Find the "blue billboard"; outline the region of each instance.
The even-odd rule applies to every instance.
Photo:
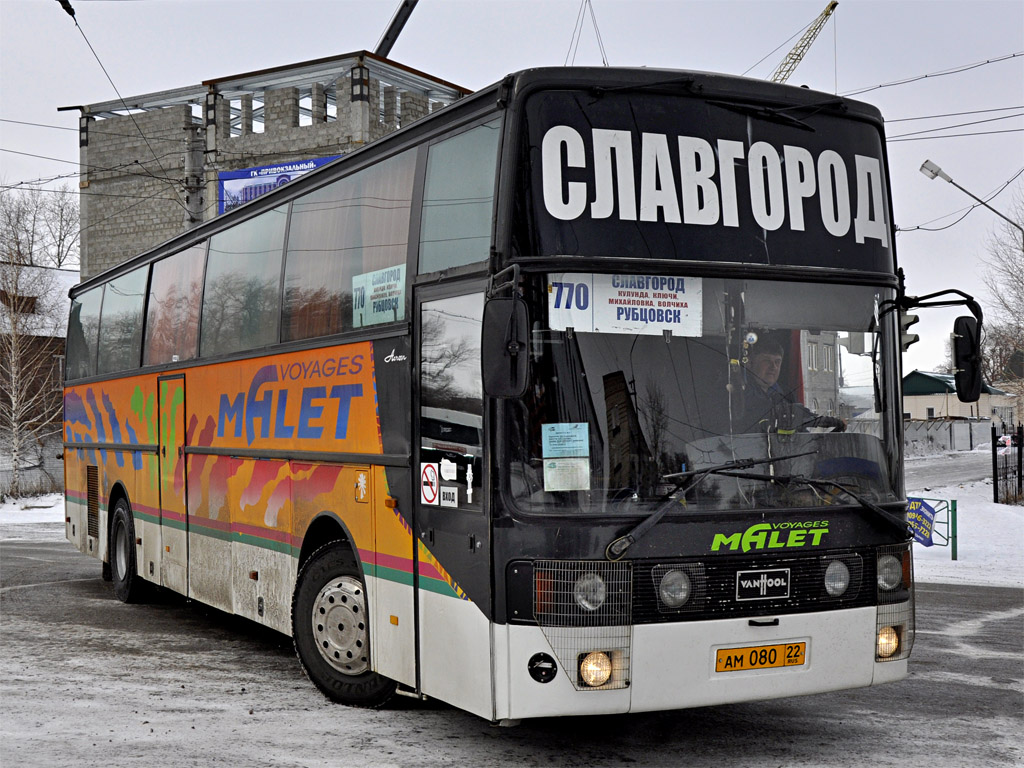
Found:
[[[218,173],[218,213],[222,214],[254,199],[304,174],[336,159],[341,156],[331,156],[265,166]]]

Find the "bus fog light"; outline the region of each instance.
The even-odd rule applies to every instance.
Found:
[[[897,631],[891,626],[881,627],[878,633],[877,640],[877,656],[881,658],[888,658],[896,652],[899,646],[899,637]]]
[[[838,597],[844,594],[848,588],[850,583],[850,574],[849,569],[845,563],[839,560],[833,560],[826,569],[824,577],[824,583],[827,593],[832,597]]]
[[[896,557],[892,555],[883,555],[877,559],[877,584],[879,589],[889,591],[896,589],[901,583],[903,575],[903,569],[901,561]]]
[[[580,663],[579,669],[581,678],[588,686],[597,687],[605,684],[611,678],[612,666],[608,653],[596,651],[587,654]]]
[[[675,569],[667,571],[659,583],[659,597],[664,605],[674,609],[683,606],[689,599],[691,592],[691,582],[689,576],[683,571]]]
[[[573,595],[576,603],[586,611],[597,611],[605,602],[607,589],[604,581],[598,574],[591,572],[582,575],[575,581]]]

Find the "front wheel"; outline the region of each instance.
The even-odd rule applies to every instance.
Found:
[[[111,520],[109,556],[110,572],[115,595],[119,600],[126,603],[139,602],[145,593],[145,584],[137,572],[134,524],[132,514],[126,500],[122,498],[115,503]]]
[[[366,707],[379,707],[392,697],[397,683],[372,671],[370,666],[369,615],[365,588],[357,567],[349,561],[344,544],[335,542],[322,547],[314,553],[300,571],[292,605],[292,624],[295,649],[305,672],[312,682],[330,699],[344,704]]]

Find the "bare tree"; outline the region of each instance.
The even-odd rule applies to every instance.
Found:
[[[988,258],[984,260],[986,267],[984,279],[992,300],[990,307],[991,322],[987,323],[985,350],[986,354],[985,373],[990,381],[998,382],[1011,393],[1024,398],[1024,309],[1024,245],[1020,229],[1002,221],[987,243]],[[1024,192],[1018,190],[1008,214],[1009,218],[1024,226]]]
[[[57,268],[77,267],[79,263],[80,217],[79,197],[77,193],[64,185],[44,198],[42,219],[40,223],[43,237],[42,247],[48,263]]]
[[[63,326],[60,318],[64,311],[58,283],[52,269],[5,261],[0,263],[0,443],[6,445],[12,467],[7,492],[18,497],[23,491],[22,470],[42,466],[44,444],[61,430],[61,399],[59,361],[63,351]]]
[[[78,263],[78,198],[65,189],[50,200],[43,191],[10,190],[0,191],[0,442],[11,465],[11,473],[6,492],[16,496],[27,490],[22,473],[26,468],[42,468],[44,445],[60,432],[62,398],[59,366],[64,347],[65,284],[54,267]]]
[[[27,265],[67,268],[77,266],[79,257],[79,205],[77,193],[65,185],[55,190],[33,190],[9,189],[0,191],[0,241],[3,261]]]

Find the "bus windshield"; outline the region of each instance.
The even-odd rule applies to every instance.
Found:
[[[511,453],[509,488],[516,507],[525,512],[557,514],[619,514],[653,509],[671,500],[677,513],[856,504],[854,495],[876,503],[896,500],[894,442],[885,432],[893,428],[877,383],[895,374],[895,356],[877,327],[887,322],[884,308],[894,292],[878,287],[699,277],[662,277],[562,273],[538,278],[532,287],[537,299],[531,307],[531,384],[522,399],[511,401],[506,411]]]

